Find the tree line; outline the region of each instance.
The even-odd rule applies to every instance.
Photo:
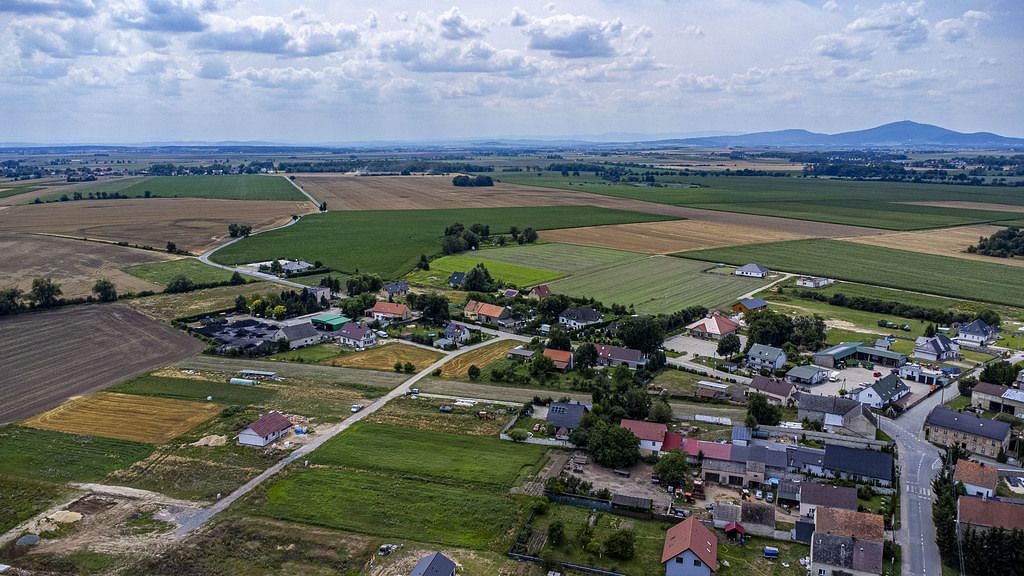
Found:
[[[87,297],[73,298],[63,298],[63,291],[61,285],[49,277],[38,277],[33,280],[31,288],[26,291],[16,287],[9,287],[0,289],[0,316],[15,314],[19,312],[51,308],[65,305],[92,302],[111,302],[118,300],[118,294],[113,283],[106,279],[100,279],[95,282],[91,290],[92,295]]]
[[[1018,226],[1012,226],[996,232],[987,238],[979,237],[978,244],[967,247],[967,252],[997,257],[1008,258],[1019,256],[1024,256],[1024,232]]]
[[[976,316],[965,313],[933,308],[928,308],[861,296],[849,296],[838,292],[830,296],[812,290],[790,289],[789,293],[799,298],[808,299],[857,310],[893,315],[905,318],[916,319],[947,325],[972,321]]]

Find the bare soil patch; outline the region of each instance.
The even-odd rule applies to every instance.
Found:
[[[203,350],[202,342],[168,326],[151,320],[121,304],[80,306],[35,313],[28,313],[0,319],[0,364],[8,377],[0,378],[0,424],[16,421],[57,406],[70,396],[88,393],[151,370],[156,367],[192,356]]]
[[[178,247],[194,251],[201,251],[222,241],[228,236],[227,227],[230,223],[250,224],[256,231],[281,225],[289,221],[292,214],[299,215],[310,212],[313,208],[309,202],[287,201],[247,201],[177,198],[152,198],[67,202],[13,206],[0,211],[0,231],[17,232],[40,232],[111,241],[124,241],[134,244],[162,248],[170,241],[176,243]]]
[[[679,220],[673,221],[600,226],[547,231],[541,232],[541,238],[547,241],[617,249],[652,254],[666,254],[690,250],[810,238],[815,235],[800,232],[800,227],[796,224],[784,228],[755,226],[700,220]]]
[[[1020,213],[1024,213],[1024,206],[1017,205],[981,202],[961,201],[923,201],[919,202],[899,202],[902,204],[936,207],[965,209],[1002,212]]]
[[[480,403],[472,407],[456,406],[449,400],[419,396],[404,396],[395,399],[366,419],[367,422],[392,425],[418,429],[476,436],[496,437],[504,425],[511,419],[511,414],[517,409],[494,404]],[[444,413],[439,410],[443,406],[452,406],[452,412]],[[479,416],[481,411],[485,411],[494,418]]]
[[[171,256],[158,252],[141,250],[103,243],[88,243],[78,240],[43,235],[0,232],[0,254],[5,255],[0,261],[0,285],[17,287],[26,290],[30,288],[34,277],[51,277],[61,285],[64,297],[81,297],[90,295],[92,287],[97,280],[103,278],[113,282],[119,293],[159,290],[160,286],[121,271],[122,267],[168,260]]]
[[[999,226],[989,225],[974,225],[960,227],[908,232],[901,232],[842,238],[846,241],[928,254],[938,255],[1019,267],[1024,267],[1024,259],[1016,258],[1002,258],[966,253],[967,247],[978,242],[979,237],[987,237],[1004,228]]]

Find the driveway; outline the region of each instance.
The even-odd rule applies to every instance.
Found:
[[[708,357],[715,357],[717,351],[718,341],[714,340],[706,340],[684,335],[678,335],[665,340],[663,347],[674,352],[683,353],[690,357],[696,355]],[[746,345],[747,337],[743,335],[739,335],[742,350]]]

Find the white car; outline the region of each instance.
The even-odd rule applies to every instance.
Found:
[[[353,404],[351,407],[351,412],[354,413],[358,412],[363,409],[364,406],[359,404]]]
[[[758,501],[759,500],[763,499],[763,492],[760,490],[756,490],[755,493],[755,497]]]

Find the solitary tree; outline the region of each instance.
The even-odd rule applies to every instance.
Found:
[[[480,368],[475,365],[471,365],[468,369],[467,374],[470,379],[474,381],[478,380],[481,374]]]
[[[21,307],[20,300],[23,295],[23,291],[16,287],[11,287],[9,288],[0,289],[0,315],[4,315],[13,313]]]
[[[229,284],[234,285],[239,285],[247,283],[245,279],[239,272],[235,271],[232,275],[229,281]]]
[[[166,245],[166,251],[169,253],[177,253],[177,248],[175,243],[170,241],[168,241]]]
[[[415,372],[415,366],[410,362],[405,362],[404,366],[403,366],[405,373],[409,373],[410,374],[414,372]]]
[[[720,338],[716,351],[719,356],[729,357],[739,352],[741,347],[741,342],[738,336],[734,332]]]
[[[55,306],[59,301],[59,299],[62,294],[62,290],[58,284],[48,277],[42,278],[33,279],[32,286],[28,296],[33,305],[37,307],[43,308]]]
[[[117,294],[116,289],[113,283],[106,279],[100,279],[95,282],[92,291],[100,302],[109,302],[117,300]]]
[[[672,451],[660,458],[654,467],[654,471],[658,476],[662,485],[677,487],[683,487],[689,474],[690,468],[686,454],[678,451]]]

